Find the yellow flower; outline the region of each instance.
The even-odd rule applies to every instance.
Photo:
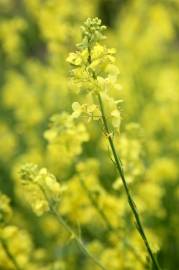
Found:
[[[50,204],[53,202],[58,203],[61,197],[61,194],[63,190],[60,184],[57,180],[54,175],[50,174],[46,168],[39,169],[37,165],[31,164],[25,164],[21,169],[20,173],[21,175],[21,180],[23,184],[25,193],[28,201],[32,207],[32,208],[37,215],[41,215],[46,212],[50,210]]]
[[[79,54],[75,53],[70,53],[66,60],[67,62],[71,64],[76,66],[80,66],[82,62],[82,59]]]

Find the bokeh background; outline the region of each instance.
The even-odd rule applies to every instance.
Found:
[[[96,269],[89,260],[83,257],[76,246],[68,240],[68,236],[50,215],[38,218],[24,202],[18,183],[17,170],[23,162],[33,162],[46,167],[68,186],[69,190],[65,196],[61,211],[76,229],[79,225],[85,242],[110,270],[146,269],[124,244],[126,238],[141,255],[144,249],[130,222],[130,216],[123,191],[117,197],[114,185],[117,177],[113,171],[113,166],[107,156],[100,130],[94,124],[89,124],[86,132],[90,134],[90,139],[78,139],[78,133],[69,139],[72,145],[68,152],[63,137],[59,145],[49,145],[44,135],[48,128],[49,118],[54,114],[66,111],[71,112],[71,104],[78,99],[73,91],[69,91],[69,67],[66,61],[68,53],[75,50],[75,44],[80,41],[80,26],[86,18],[98,16],[107,27],[105,44],[117,49],[117,64],[120,70],[120,81],[122,88],[119,98],[124,99],[121,109],[122,118],[121,133],[121,149],[124,162],[130,166],[126,169],[145,226],[154,243],[159,261],[163,269],[176,270],[179,266],[179,119],[179,0],[61,0],[0,0],[0,190],[11,198],[11,204],[14,212],[12,222],[23,231],[22,235],[16,235],[17,239],[26,239],[23,247],[18,247],[17,260],[21,261],[20,254],[26,258],[23,262],[23,269],[66,269],[70,270],[83,269]],[[82,191],[74,168],[77,160],[81,162],[78,169],[85,171],[92,190],[99,196],[104,210],[115,226],[121,226],[121,245],[114,234],[107,235],[102,222],[91,205],[86,194]],[[11,263],[7,264],[4,254],[0,251],[0,269],[14,269]],[[95,189],[98,181],[100,185],[100,191]],[[57,266],[51,264],[57,261]]]

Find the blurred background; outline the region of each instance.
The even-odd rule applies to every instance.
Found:
[[[77,99],[74,93],[69,91],[68,83],[69,69],[66,60],[68,53],[75,50],[75,44],[80,41],[80,26],[86,18],[98,16],[107,27],[107,38],[105,42],[107,46],[117,48],[117,64],[120,70],[120,82],[123,89],[119,95],[124,100],[121,111],[122,115],[122,124],[121,128],[124,160],[131,159],[132,167],[139,171],[134,173],[129,167],[129,177],[134,178],[133,189],[146,227],[157,239],[159,247],[157,255],[163,269],[176,270],[179,266],[179,133],[179,0],[173,0],[67,0],[0,0],[0,190],[11,198],[11,202],[14,212],[13,223],[28,231],[35,250],[48,249],[50,254],[42,256],[46,262],[59,258],[59,248],[62,262],[58,269],[88,269],[92,269],[90,262],[85,264],[73,245],[63,247],[65,235],[57,237],[57,224],[51,217],[37,218],[24,203],[19,190],[17,178],[17,172],[19,165],[26,161],[36,163],[46,167],[60,179],[68,179],[70,188],[80,196],[80,189],[74,183],[74,160],[81,155],[83,160],[88,158],[98,160],[100,168],[100,162],[105,162],[106,166],[97,177],[101,182],[104,190],[109,190],[110,183],[115,181],[116,175],[111,174],[109,160],[104,158],[104,148],[97,128],[89,126],[92,139],[83,148],[73,154],[70,159],[58,153],[64,153],[62,146],[56,147],[48,147],[48,143],[44,137],[44,133],[48,128],[49,118],[54,114],[66,111],[71,112],[71,103]],[[90,242],[91,248],[98,254],[100,249],[96,242],[96,238],[104,239],[104,232],[96,225],[90,223],[91,216],[83,218],[83,212],[78,212],[78,220],[81,225],[85,240]],[[111,269],[148,269],[137,265],[133,259],[131,265],[126,265],[121,261],[130,259],[121,258],[119,263],[112,247],[108,253],[102,244],[104,250],[102,260]],[[73,222],[74,212],[80,207],[80,202],[70,201],[67,196],[69,210],[63,210],[65,215]],[[113,198],[117,198],[112,190],[108,193],[109,201],[105,203],[109,209],[109,216],[111,211]],[[115,258],[116,264],[110,265],[108,258]],[[38,257],[35,262],[38,266],[43,264]],[[0,263],[1,269],[15,269],[11,266],[6,268]],[[122,216],[128,218],[124,208]],[[36,269],[34,265],[30,268],[24,266],[24,269]],[[118,200],[122,204],[123,196]],[[83,211],[92,211],[84,207]],[[136,237],[131,234],[131,240]]]

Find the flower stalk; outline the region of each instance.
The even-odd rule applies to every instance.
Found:
[[[105,132],[108,136],[107,137],[113,156],[117,170],[121,178],[127,197],[128,201],[130,207],[136,222],[136,226],[139,233],[143,240],[147,250],[149,254],[153,264],[156,270],[161,270],[161,269],[153,253],[146,235],[142,224],[140,218],[136,205],[133,199],[128,186],[120,160],[118,156],[114,142],[111,134],[112,134],[109,128],[107,120],[105,114],[103,103],[100,93],[97,94],[97,95],[100,108],[102,116],[102,121],[104,126]]]
[[[84,191],[86,192],[89,199],[93,206],[101,217],[104,222],[106,226],[109,231],[118,231],[118,229],[114,228],[110,221],[105,213],[102,208],[100,208],[97,202],[86,185],[82,178],[80,178],[80,182],[82,187],[83,187]],[[140,256],[133,247],[126,239],[125,241],[125,245],[129,248],[136,258],[140,261],[143,266],[145,266],[145,264],[141,257]]]
[[[128,201],[130,207],[136,223],[137,228],[144,243],[155,270],[160,270],[160,267],[154,255],[147,238],[136,206],[128,186],[123,169],[122,164],[117,152],[113,137],[114,132],[119,130],[121,120],[118,100],[116,100],[109,94],[121,89],[121,88],[117,81],[119,70],[115,64],[114,49],[109,49],[99,43],[105,38],[103,33],[106,27],[101,24],[101,20],[97,18],[88,18],[82,27],[82,42],[77,45],[78,51],[70,54],[67,60],[72,65],[72,70],[73,82],[75,82],[78,90],[85,94],[87,93],[96,98],[94,105],[98,107],[101,115],[102,116],[98,119],[102,121],[103,127],[113,156],[113,160],[123,184]],[[82,113],[78,110],[83,106],[76,106],[76,103],[72,103],[72,108],[75,109],[75,115],[78,116]],[[103,102],[108,102],[109,106],[104,109]],[[111,116],[112,118],[109,124],[107,116]]]
[[[48,202],[49,206],[49,210],[57,220],[59,223],[59,224],[63,226],[66,231],[70,234],[72,239],[74,239],[79,247],[83,253],[85,255],[95,264],[101,269],[103,270],[107,270],[98,260],[98,259],[93,256],[88,250],[82,240],[80,236],[78,236],[75,232],[70,226],[59,213],[56,208],[57,203],[52,200],[54,199],[49,198],[46,192],[43,187],[43,186],[39,185],[41,186],[39,186],[44,195],[44,196]]]
[[[56,210],[52,205],[50,208],[51,213],[55,216],[58,221],[72,237],[76,242],[79,247],[83,253],[85,255],[95,264],[101,269],[103,270],[107,270],[98,260],[97,258],[96,258],[90,253],[81,239],[68,224],[64,219]]]

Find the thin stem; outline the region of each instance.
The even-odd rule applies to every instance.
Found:
[[[91,254],[88,250],[83,242],[73,230],[67,223],[63,218],[56,210],[55,208],[51,206],[50,209],[52,213],[57,219],[60,224],[70,233],[75,240],[79,247],[85,255],[91,259],[100,269],[105,270],[107,269]]]
[[[118,172],[122,180],[123,185],[128,199],[128,202],[134,216],[136,222],[137,228],[143,240],[147,250],[150,256],[154,266],[156,270],[160,270],[161,269],[153,253],[148,240],[144,231],[136,205],[133,199],[127,184],[123,170],[120,159],[118,156],[115,145],[113,139],[111,135],[111,132],[108,126],[108,123],[106,118],[102,99],[100,93],[97,94],[97,95],[100,108],[102,116],[103,123],[108,140],[110,146],[115,162]]]
[[[109,231],[117,231],[117,232],[119,231],[115,228],[113,226],[103,210],[103,209],[100,208],[97,202],[86,185],[82,178],[79,178],[80,182],[84,190],[87,194],[89,199],[92,204],[103,220],[107,227]],[[124,244],[125,244],[130,250],[136,258],[140,261],[142,265],[146,265],[145,264],[140,256],[133,247],[126,239]]]
[[[2,245],[2,246],[4,249],[8,257],[14,266],[15,266],[16,270],[21,270],[21,269],[18,264],[14,257],[9,250],[9,249],[6,243],[3,239],[0,239],[0,241]]]
[[[103,270],[107,270],[94,256],[90,253],[81,239],[68,224],[63,218],[57,211],[55,206],[54,205],[53,201],[49,198],[43,186],[39,185],[38,185],[41,190],[43,193],[45,197],[48,202],[49,206],[49,208],[51,212],[56,218],[59,223],[60,224],[64,227],[66,231],[70,233],[71,235],[75,240],[79,247],[85,255],[91,259],[99,268]]]

